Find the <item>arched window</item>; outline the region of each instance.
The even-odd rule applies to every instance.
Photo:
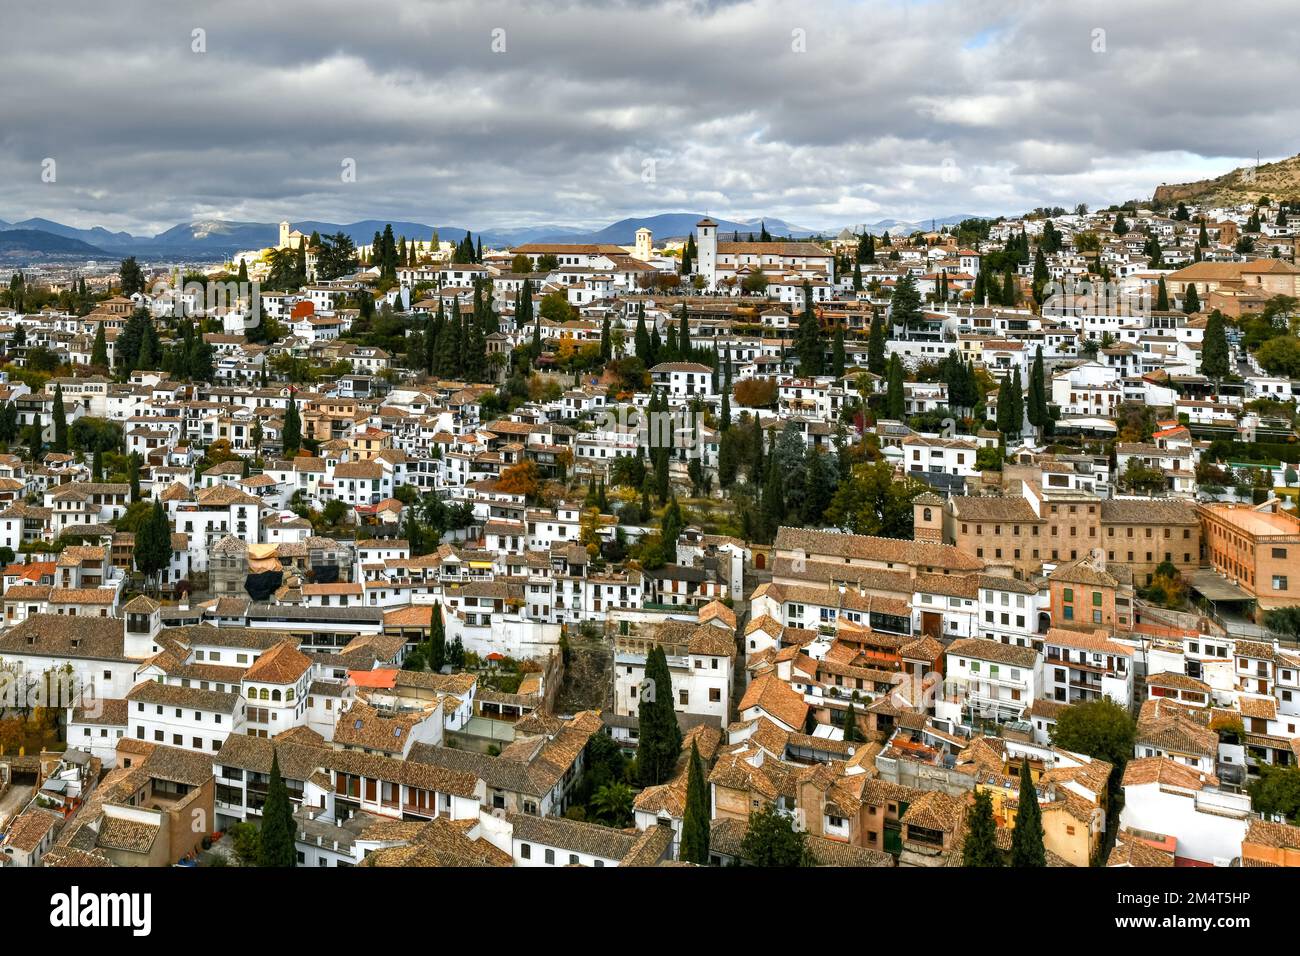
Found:
[[[288,703],[295,700],[295,689],[291,687],[286,690],[285,695],[285,699]]]
[[[260,700],[269,700],[269,693],[268,689],[264,687],[260,691]]]
[[[282,698],[281,692],[278,688],[271,693],[271,700],[274,702],[280,702]]]
[[[931,508],[927,507],[923,509],[923,520],[926,522],[930,522],[932,519],[932,513]]]

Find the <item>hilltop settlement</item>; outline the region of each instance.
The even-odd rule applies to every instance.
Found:
[[[705,216],[688,236],[659,238],[643,227],[630,245],[530,243],[510,248],[381,231],[366,245],[281,224],[278,245],[179,270],[128,259],[110,275],[15,273],[0,297],[0,866],[475,866],[1264,867],[1300,865],[1300,335],[1300,203],[1263,197],[1237,205],[1131,203],[1102,210],[1056,208],[902,234],[854,232],[800,239],[724,230]]]

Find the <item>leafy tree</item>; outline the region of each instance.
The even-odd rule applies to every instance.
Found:
[[[896,327],[910,328],[919,323],[922,316],[920,296],[911,273],[907,271],[896,283],[891,295],[890,316],[892,324]]]
[[[1300,639],[1300,604],[1278,608],[1265,612],[1263,620],[1264,626],[1273,633],[1291,640]],[[1294,475],[1294,469],[1287,469]]]
[[[247,822],[240,822],[231,826],[228,831],[232,839],[236,856],[242,866],[251,867],[259,865],[259,860],[261,853],[261,834],[257,825]]]
[[[1300,378],[1300,345],[1294,337],[1281,335],[1265,341],[1256,352],[1256,357],[1262,367],[1271,374],[1283,375],[1289,378]]]
[[[792,818],[778,809],[774,804],[770,803],[762,808],[751,812],[746,833],[741,842],[740,853],[742,860],[749,865],[759,867],[800,867],[813,865],[814,861],[806,844],[807,834],[795,829]]]
[[[1054,745],[1066,750],[1086,755],[1112,764],[1114,776],[1122,775],[1123,767],[1132,756],[1136,729],[1133,718],[1127,709],[1106,697],[1102,697],[1074,705],[1061,712],[1051,736]]]
[[[696,745],[692,742],[688,773],[686,803],[682,827],[679,854],[679,860],[705,866],[709,859],[710,823],[710,802],[708,786],[703,771],[703,764]]]
[[[1300,768],[1292,766],[1283,766],[1260,763],[1259,768],[1259,777],[1248,785],[1253,810],[1266,816],[1280,815],[1293,825],[1300,820]]]
[[[896,480],[891,466],[886,461],[855,465],[848,478],[840,483],[824,516],[827,522],[859,534],[905,539],[911,539],[914,528],[912,499],[928,490],[928,486],[912,477]]]
[[[1225,320],[1220,310],[1216,309],[1208,315],[1201,351],[1201,373],[1212,380],[1217,381],[1227,376],[1230,370],[1229,359],[1229,349],[1226,336]]]
[[[1026,758],[1021,764],[1017,814],[1012,838],[1011,865],[1017,867],[1044,867],[1046,863],[1045,850],[1043,842],[1044,834],[1038,797]]]
[[[148,579],[153,579],[169,565],[172,555],[170,522],[160,501],[155,499],[150,513],[137,532],[133,548],[133,555],[136,568]]]
[[[611,827],[622,828],[629,826],[633,819],[634,794],[631,787],[620,781],[611,781],[598,788],[592,796],[591,807],[596,817],[603,823]]]
[[[999,867],[1004,865],[1003,857],[997,846],[996,827],[991,798],[986,790],[980,789],[975,792],[973,806],[968,817],[963,847],[963,867]]]
[[[296,828],[287,789],[282,778],[278,760],[278,753],[274,752],[263,815],[260,850],[258,857],[258,867],[295,867],[297,855],[295,843]]]
[[[128,297],[144,291],[144,278],[143,273],[134,256],[123,259],[118,270],[121,283],[121,294]]]

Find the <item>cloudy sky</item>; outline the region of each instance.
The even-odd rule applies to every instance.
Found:
[[[1217,175],[1259,155],[1266,161],[1300,153],[1300,21],[1295,0],[1234,0],[1229,15],[1198,17],[1187,0],[998,0],[888,0],[533,2],[482,0],[225,1],[216,3],[62,0],[7,6],[0,44],[0,219],[38,217],[149,234],[192,219],[256,220],[397,218],[480,229],[541,224],[600,225],[630,215],[687,210],[734,218],[775,217],[813,228],[964,213],[1015,213],[1040,205],[1101,204],[1147,195],[1156,184]],[[45,159],[54,159],[55,182],[41,181]]]

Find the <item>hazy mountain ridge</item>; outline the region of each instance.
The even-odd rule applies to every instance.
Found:
[[[97,226],[85,230],[40,217],[11,222],[0,219],[0,235],[23,231],[22,240],[11,237],[5,246],[11,259],[27,253],[35,258],[52,255],[71,257],[81,252],[92,258],[133,255],[145,259],[182,259],[210,261],[229,257],[236,252],[270,247],[278,244],[279,224],[208,219],[179,224],[148,238]],[[491,247],[506,248],[530,242],[633,245],[638,228],[650,228],[656,242],[687,237],[704,214],[679,212],[625,218],[595,231],[552,224],[467,231],[476,239]],[[428,241],[436,231],[440,240],[460,242],[467,233],[466,227],[380,219],[368,219],[346,224],[317,220],[293,220],[290,225],[303,233],[346,234],[358,245],[366,245],[391,222],[395,235]],[[771,236],[802,239],[816,236],[835,237],[841,229],[810,229],[772,216],[747,220],[716,219],[721,239],[757,237],[765,225]],[[846,227],[855,232],[867,228],[878,236],[886,231],[898,235],[959,222],[971,216],[961,215],[914,222],[892,219]],[[81,243],[85,248],[66,244],[70,242]]]

